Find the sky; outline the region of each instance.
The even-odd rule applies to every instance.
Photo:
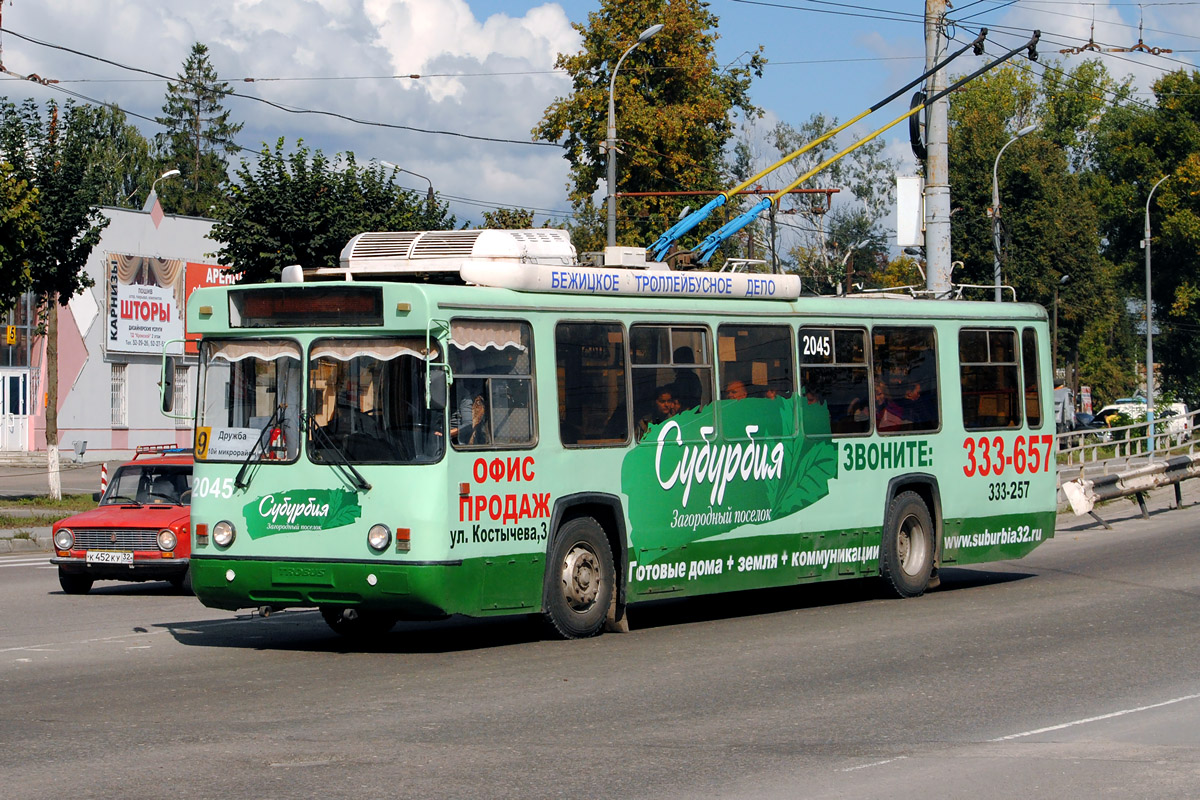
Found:
[[[176,76],[195,41],[208,45],[212,64],[238,95],[225,99],[234,120],[245,122],[237,143],[254,151],[283,137],[289,148],[298,140],[327,154],[353,151],[358,161],[384,160],[404,168],[400,184],[422,192],[432,185],[460,222],[480,220],[481,212],[501,206],[535,209],[535,224],[568,215],[568,167],[559,147],[533,143],[531,133],[551,101],[569,94],[569,78],[553,70],[555,55],[578,51],[581,38],[571,26],[599,8],[597,0],[220,0],[211,3],[177,0],[0,0],[0,62],[8,72],[59,81],[51,87],[0,74],[0,96],[66,100],[65,90],[97,102],[117,103],[149,137],[157,132],[167,81],[136,70]],[[736,63],[761,45],[770,64],[751,87],[751,99],[764,113],[745,135],[764,165],[779,157],[766,143],[766,134],[779,120],[797,126],[817,112],[847,120],[923,72],[923,0],[710,0],[710,11],[719,17],[716,57],[722,65]],[[1027,39],[1033,27],[1044,31],[1040,52],[1067,65],[1085,56],[1057,52],[1093,40],[1102,48],[1127,47],[1137,42],[1141,14],[1145,46],[1174,49],[1172,54],[1095,53],[1115,75],[1131,74],[1142,92],[1164,71],[1192,67],[1200,50],[1200,2],[1076,2],[1060,0],[957,0],[950,15],[960,21],[953,30],[964,44],[981,24],[992,28],[988,53],[999,54]],[[901,163],[900,173],[916,174],[904,126],[897,126],[887,139],[887,154]],[[873,130],[907,110],[907,98],[856,125],[859,134]]]

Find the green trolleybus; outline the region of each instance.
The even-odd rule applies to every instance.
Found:
[[[363,233],[347,244],[337,268],[286,269],[283,283],[200,288],[188,303],[188,330],[201,333],[192,504],[192,584],[204,604],[224,609],[316,607],[335,631],[357,635],[388,630],[397,620],[541,612],[560,635],[577,638],[624,625],[626,606],[645,600],[870,576],[901,597],[917,596],[938,582],[939,567],[1022,557],[1053,534],[1055,507],[1052,394],[1046,311],[1032,304],[925,300],[890,296],[802,297],[797,275],[672,271],[632,248],[609,248],[596,265],[581,264],[565,231],[544,230]]]

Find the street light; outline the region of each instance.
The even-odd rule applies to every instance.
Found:
[[[622,54],[612,71],[610,82],[606,147],[608,156],[607,167],[607,246],[616,246],[616,132],[614,95],[615,91],[615,79],[620,66],[627,56],[641,44],[653,37],[663,29],[664,24],[655,24],[644,30],[639,36],[637,41]]]
[[[157,198],[156,191],[157,183],[165,179],[181,175],[180,169],[171,169],[164,172],[152,182],[152,186],[144,205],[143,212],[150,211],[153,207],[154,203]]]
[[[1002,302],[1000,252],[1001,247],[1000,240],[1001,235],[1000,226],[1000,203],[998,191],[998,164],[1001,156],[1008,147],[1019,139],[1037,130],[1038,124],[1032,124],[1019,130],[1000,150],[995,160],[993,172],[992,200],[993,216],[994,271],[995,293],[995,302]]]
[[[1146,323],[1146,400],[1148,431],[1148,447],[1152,454],[1155,448],[1153,432],[1154,406],[1154,388],[1152,322],[1151,273],[1151,244],[1150,205],[1155,189],[1171,176],[1167,175],[1157,181],[1150,191],[1146,204],[1143,246],[1145,250]]]
[[[1059,291],[1060,287],[1066,285],[1070,279],[1070,274],[1063,274],[1055,285],[1054,290],[1052,328],[1052,372],[1057,371],[1057,353],[1058,325],[1057,321],[1058,311]]]
[[[400,167],[394,163],[384,160],[380,160],[380,164],[395,171],[415,176],[426,180],[429,185],[427,193],[427,202],[430,209],[433,208],[435,201],[435,195],[431,180],[425,176]]]

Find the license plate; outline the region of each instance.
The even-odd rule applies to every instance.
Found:
[[[86,556],[86,564],[107,564],[132,565],[134,560],[132,551],[87,551]]]

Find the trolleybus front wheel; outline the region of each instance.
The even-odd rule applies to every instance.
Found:
[[[322,606],[318,609],[323,619],[335,633],[349,639],[364,639],[385,634],[396,624],[398,618],[394,615],[375,611],[369,611],[352,608]]]
[[[887,586],[899,597],[913,597],[921,595],[929,584],[933,568],[934,554],[934,528],[931,516],[922,498],[915,492],[907,491],[895,496],[889,506],[884,525],[880,556],[881,574]]]
[[[611,549],[603,528],[591,517],[578,517],[565,523],[559,528],[547,559],[544,611],[545,618],[556,633],[564,638],[584,638],[598,634],[605,621],[615,586],[615,572]]]

